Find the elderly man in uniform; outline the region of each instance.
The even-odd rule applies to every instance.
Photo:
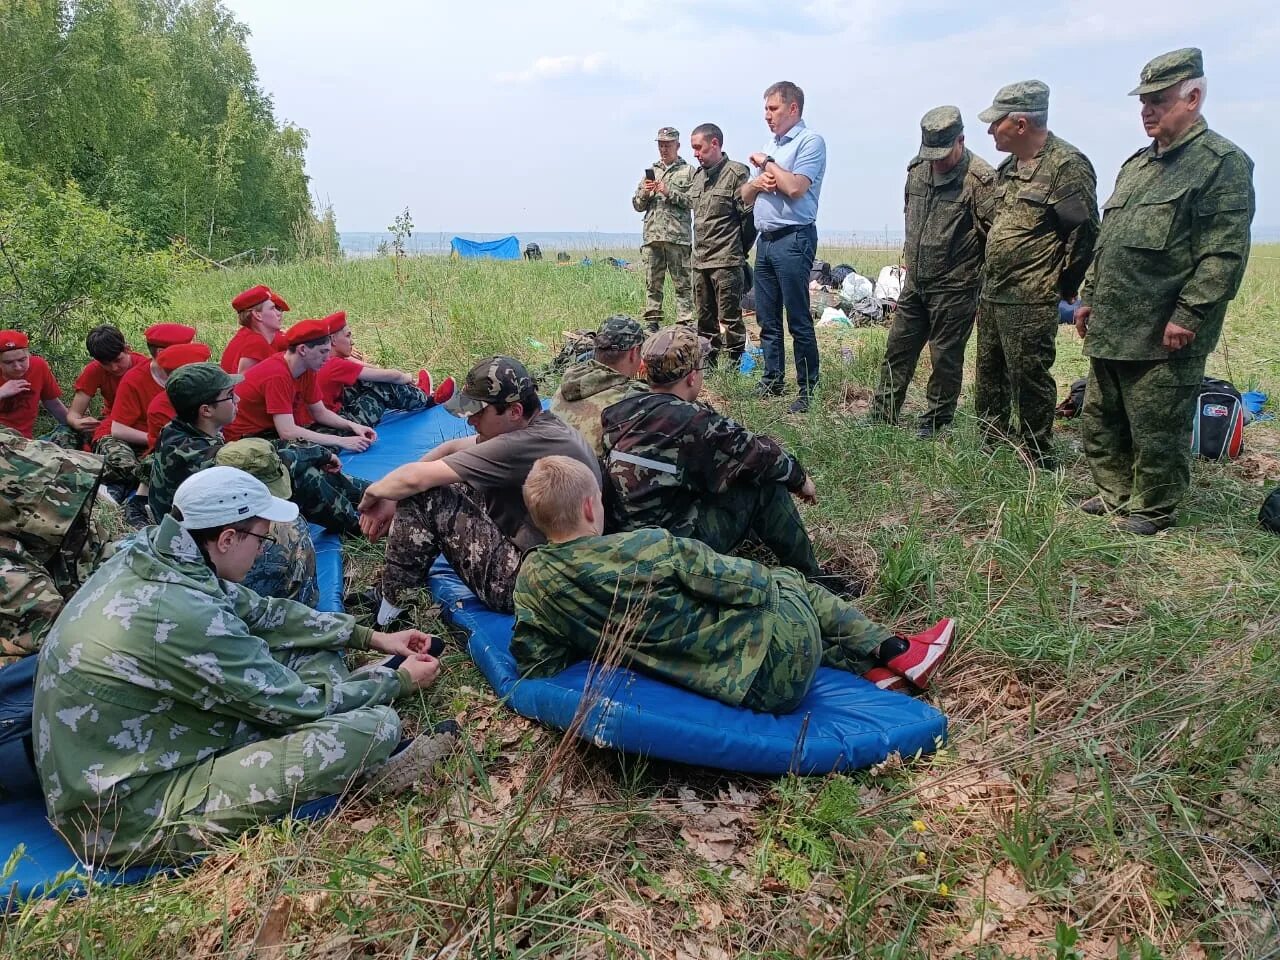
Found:
[[[751,175],[747,165],[730,159],[723,151],[723,132],[716,124],[705,123],[695,128],[691,136],[691,147],[700,167],[694,172],[690,192],[695,224],[693,252],[694,299],[699,333],[709,338],[712,345],[709,363],[716,367],[721,352],[727,352],[731,366],[736,366],[746,348],[746,330],[741,305],[746,257],[744,221],[750,221],[753,209],[742,201],[741,189]]]
[[[692,320],[691,278],[690,273],[691,216],[688,192],[693,170],[679,155],[679,132],[670,126],[659,129],[657,136],[659,160],[651,169],[654,177],[642,179],[632,199],[633,208],[644,215],[642,250],[646,267],[647,293],[644,320],[651,330],[657,330],[662,320],[665,276],[670,273],[677,300],[677,322],[686,324]]]
[[[1083,448],[1100,493],[1081,505],[1087,514],[1118,514],[1123,529],[1147,536],[1171,525],[1190,478],[1190,436],[1206,358],[1218,342],[1228,304],[1238,290],[1250,253],[1250,225],[1255,209],[1252,160],[1233,143],[1209,129],[1201,115],[1206,89],[1201,50],[1185,48],[1161,55],[1144,66],[1134,95],[1140,97],[1142,123],[1153,142],[1130,157],[1120,170],[1112,197],[1107,201],[1096,253],[1074,320],[1091,363],[1082,422]]]
[[[979,114],[1001,152],[1012,154],[997,169],[994,218],[987,237],[978,325],[976,408],[989,445],[1010,438],[1011,411],[1016,409],[1020,423],[1018,437],[1031,464],[1048,470],[1058,467],[1051,440],[1057,389],[1051,370],[1055,358],[1059,300],[1074,301],[1092,256],[1098,228],[1095,171],[1082,152],[1048,130],[1049,87],[1038,80],[1013,83],[999,90],[991,107]]]
[[[590,358],[569,368],[551,402],[549,410],[579,432],[598,457],[604,455],[601,415],[604,409],[629,395],[648,392],[645,384],[635,378],[641,369],[640,345],[645,341],[644,329],[630,316],[618,314],[608,317],[595,335],[594,350]]]
[[[923,346],[929,343],[932,369],[927,388],[928,406],[918,421],[917,436],[928,440],[952,422],[962,386],[964,354],[973,327],[987,232],[993,211],[995,170],[966,148],[962,116],[955,106],[941,106],[927,112],[921,120],[922,141],[918,154],[909,165],[905,193],[905,250],[906,280],[889,335],[872,417],[895,423]]]

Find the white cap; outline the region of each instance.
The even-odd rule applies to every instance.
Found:
[[[234,467],[217,465],[195,473],[180,484],[174,495],[172,505],[182,513],[181,527],[190,530],[206,529],[255,518],[291,523],[298,516],[298,508],[292,502],[275,497],[262,482],[252,475]]]

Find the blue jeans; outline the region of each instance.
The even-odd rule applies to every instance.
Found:
[[[38,655],[32,654],[0,669],[0,799],[39,793],[36,775],[29,753],[32,730],[32,716],[35,680]]]
[[[813,321],[810,311],[809,278],[816,251],[817,234],[815,225],[811,224],[771,241],[761,234],[758,241],[755,271],[755,300],[765,363],[764,382],[780,389],[785,381],[786,352],[783,325],[783,309],[793,340],[797,381],[802,394],[812,393],[819,376],[819,357]]]

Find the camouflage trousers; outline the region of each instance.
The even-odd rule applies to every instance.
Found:
[[[1092,358],[1082,415],[1082,446],[1101,498],[1110,509],[1153,522],[1162,528],[1173,524],[1175,512],[1190,483],[1191,457],[1190,442],[1206,357],[1192,357],[1178,360],[1128,361]]]
[[[358,505],[371,481],[352,477],[341,471],[330,472],[316,466],[318,445],[304,442],[296,444],[282,440],[274,431],[267,431],[257,435],[269,440],[274,444],[285,467],[289,470],[293,493],[292,499],[306,519],[321,526],[329,532],[356,536],[360,536]]]
[[[401,740],[401,721],[394,707],[366,706],[291,728],[279,736],[265,739],[257,729],[245,724],[228,737],[228,749],[192,766],[130,782],[130,791],[116,793],[102,810],[69,815],[63,827],[74,849],[110,864],[182,862],[207,849],[217,840],[234,837],[264,822],[290,815],[305,803],[351,790],[358,775],[386,760]],[[278,651],[275,657],[312,685],[338,685],[350,676],[341,654],[336,651]]]
[[[808,693],[820,664],[860,675],[878,663],[878,647],[893,635],[891,631],[869,620],[853,605],[791,571],[780,570],[773,573],[779,589],[779,604],[773,615],[775,626],[769,649],[741,705],[756,711],[780,714],[793,712]]]
[[[426,491],[400,501],[388,537],[382,585],[382,596],[395,606],[406,606],[406,593],[426,586],[430,568],[441,554],[461,579],[488,608],[501,613],[512,613],[514,584],[522,558],[520,549],[502,533],[469,485],[459,483]]]
[[[107,435],[92,446],[92,452],[103,458],[104,463],[101,481],[104,485],[126,487],[131,491],[141,483],[149,482],[150,468],[142,466],[137,449],[124,441]],[[64,449],[77,450],[88,449],[91,438],[88,434],[61,424],[43,439]]]
[[[380,382],[359,381],[344,389],[340,397],[340,413],[342,417],[365,426],[376,427],[384,415],[389,410],[418,411],[434,406],[434,401],[415,385]]]
[[[41,640],[61,611],[64,599],[50,571],[36,560],[20,542],[10,537],[0,535],[0,668],[37,651]]]
[[[1057,307],[1053,304],[998,304],[983,300],[980,305],[977,321],[978,334],[975,390],[976,414],[982,422],[986,442],[993,443],[1012,439],[1011,414],[1016,409],[1019,421],[1018,438],[1030,457],[1038,463],[1047,463],[1053,460],[1052,433],[1057,387],[1051,369],[1056,357],[1056,340],[1059,322]]]
[[[314,608],[320,597],[316,577],[316,557],[314,544],[306,517],[300,516],[290,523],[272,522],[270,533],[275,539],[257,558],[241,583],[259,595],[293,600]]]
[[[743,271],[740,266],[693,270],[693,290],[698,332],[711,340],[712,350],[710,356],[712,364],[717,363],[720,352],[726,352],[735,364],[746,348],[746,329],[741,307]]]
[[[644,322],[654,328],[661,324],[663,317],[664,283],[666,275],[670,273],[676,296],[677,306],[677,323],[689,324],[693,321],[692,288],[690,265],[691,250],[690,245],[656,241],[643,246],[642,251],[646,272],[647,291]]]
[[[889,335],[873,410],[876,419],[891,423],[896,422],[923,348],[928,343],[932,369],[926,389],[927,406],[920,418],[921,425],[931,425],[936,431],[952,422],[962,388],[965,349],[973,329],[977,304],[976,290],[923,293],[913,289],[904,293],[899,301]]]
[[[692,530],[688,535],[701,541],[721,553],[731,554],[749,539],[759,542],[773,553],[781,566],[790,567],[807,576],[818,574],[820,569],[810,540],[793,498],[780,483],[765,483],[761,485],[737,484],[722,494],[707,494],[698,504]]]

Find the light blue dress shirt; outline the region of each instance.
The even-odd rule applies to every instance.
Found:
[[[770,231],[793,225],[807,225],[816,222],[820,190],[826,167],[826,149],[823,137],[810,130],[801,119],[785,135],[772,137],[762,150],[785,170],[807,177],[811,181],[809,189],[799,199],[789,199],[780,192],[763,192],[757,195],[754,205],[755,227],[761,231]]]

